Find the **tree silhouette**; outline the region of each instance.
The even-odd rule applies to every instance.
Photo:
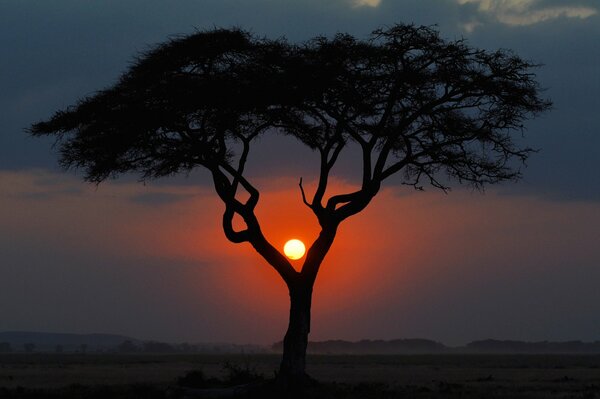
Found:
[[[34,352],[36,349],[36,345],[32,343],[27,343],[23,344],[24,351],[28,353]]]
[[[343,33],[332,38],[318,37],[301,44],[255,37],[240,29],[215,29],[173,39],[140,56],[118,83],[31,127],[33,136],[55,135],[63,167],[85,169],[85,180],[98,183],[122,173],[137,172],[145,180],[205,167],[211,173],[216,193],[225,205],[222,223],[226,238],[233,243],[249,243],[275,270],[289,287],[291,307],[279,377],[290,384],[305,380],[305,357],[309,331],[312,289],[321,264],[334,241],[339,223],[365,209],[387,178],[397,175],[396,182],[420,189],[426,184],[446,190],[452,180],[478,187],[520,177],[519,167],[532,150],[518,146],[512,137],[523,130],[522,122],[550,108],[550,102],[540,97],[540,90],[532,70],[537,66],[506,50],[486,51],[470,47],[464,40],[445,41],[434,28],[399,25],[377,30],[365,41]],[[316,191],[308,196],[300,182],[301,199],[316,217],[322,229],[309,249],[300,272],[295,270],[287,259],[265,238],[255,213],[260,193],[243,172],[255,139],[281,132],[292,136],[320,155],[320,169]],[[362,177],[357,190],[327,197],[328,179],[341,151],[352,146],[360,148]],[[242,217],[244,229],[234,229],[233,217]]]
[[[12,351],[12,347],[11,343],[7,342],[0,342],[0,353],[11,353]]]
[[[116,347],[116,350],[121,353],[132,353],[139,352],[141,349],[130,340],[125,340]]]

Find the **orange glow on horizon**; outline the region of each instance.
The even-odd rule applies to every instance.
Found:
[[[329,252],[321,265],[313,296],[314,337],[339,337],[344,330],[352,331],[374,319],[378,311],[393,315],[396,331],[402,331],[401,320],[414,309],[436,305],[436,297],[465,292],[465,287],[479,287],[490,281],[508,282],[548,271],[557,272],[561,264],[588,264],[590,259],[598,259],[598,253],[592,241],[597,235],[599,208],[597,203],[548,201],[536,197],[510,196],[489,192],[484,196],[459,190],[449,196],[433,191],[422,193],[388,188],[382,190],[366,209],[343,223]],[[110,268],[113,260],[121,266],[128,262],[146,266],[148,274],[161,273],[167,282],[160,294],[191,308],[196,304],[219,310],[210,321],[234,332],[241,325],[253,330],[259,338],[271,330],[273,339],[279,339],[288,322],[289,292],[280,276],[248,243],[234,244],[225,239],[221,223],[224,207],[210,187],[176,186],[140,186],[136,183],[107,183],[97,188],[81,188],[81,182],[68,176],[37,172],[1,172],[0,176],[9,195],[0,196],[1,209],[9,210],[2,215],[3,231],[32,247],[50,248],[61,256],[73,256],[73,263],[96,257]],[[296,180],[279,178],[260,182],[261,199],[255,211],[264,235],[275,248],[282,249],[287,239],[294,237],[310,247],[320,232],[320,226],[311,210],[303,204]],[[332,180],[327,195],[353,191],[357,188],[340,180]],[[151,202],[138,201],[162,193],[175,200]],[[57,188],[48,196],[41,196],[49,186],[49,181]],[[307,182],[305,188],[308,195],[313,192],[315,183]],[[186,275],[186,281],[166,278],[173,275]],[[137,287],[141,292],[152,286]]]

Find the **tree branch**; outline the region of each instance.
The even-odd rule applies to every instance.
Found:
[[[280,251],[273,247],[260,231],[256,234],[253,233],[249,241],[252,246],[278,273],[282,278],[288,287],[292,287],[298,282],[299,274],[293,267],[289,261]]]
[[[319,179],[319,182],[312,201],[312,207],[313,211],[319,211],[323,209],[322,201],[326,191],[328,183],[329,174],[335,163],[345,144],[342,140],[331,140],[325,148],[320,151],[321,159]],[[333,152],[330,157],[330,152],[333,147]]]
[[[234,178],[232,186],[234,195],[237,191],[240,175],[242,177],[245,166],[249,152],[249,139],[243,138],[245,137],[238,136],[243,144],[243,150],[239,160],[238,165],[237,172]]]
[[[216,191],[226,207],[223,217],[223,229],[226,236],[231,242],[236,243],[249,242],[255,249],[280,275],[288,286],[295,283],[298,278],[298,274],[288,260],[276,248],[272,246],[264,236],[261,230],[259,222],[254,213],[255,204],[243,204],[235,198],[235,193],[233,192],[232,185],[229,180],[218,167],[211,168]],[[233,227],[233,219],[236,213],[241,217],[246,225],[246,229],[237,232]],[[246,179],[240,176],[240,181],[243,185]]]
[[[302,183],[302,177],[300,177],[299,186],[301,191],[302,199],[304,204],[311,209],[313,209],[313,207],[307,200],[304,189]]]
[[[236,179],[241,183],[244,188],[250,195],[250,196],[245,205],[247,207],[251,210],[255,208],[258,202],[260,194],[258,190],[242,175],[238,173],[238,171],[226,162],[223,162],[220,166],[224,169]],[[235,195],[235,190],[232,194]]]
[[[233,243],[241,243],[250,241],[250,237],[248,229],[240,231],[235,231],[233,227],[233,220],[235,213],[232,207],[226,204],[226,209],[223,215],[222,224],[225,235],[228,240]]]
[[[301,278],[308,282],[311,287],[316,278],[321,264],[334,241],[337,229],[338,223],[332,223],[323,227],[318,237],[308,250],[306,256],[306,258],[300,273]]]

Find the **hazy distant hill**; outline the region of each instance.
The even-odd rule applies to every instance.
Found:
[[[343,354],[356,355],[379,354],[479,354],[600,354],[600,341],[590,342],[575,341],[561,342],[530,342],[502,340],[486,340],[474,341],[464,346],[458,347],[449,347],[435,341],[423,339],[398,339],[389,341],[379,340],[363,340],[355,342],[335,340],[316,342],[310,342],[307,352],[315,354]],[[272,345],[272,351],[282,352],[282,342],[278,342]]]
[[[282,352],[283,345],[281,341],[273,344],[270,348],[258,345],[244,345],[225,343],[168,343],[153,341],[146,341],[121,335],[109,334],[85,334],[51,333],[15,331],[11,332],[0,332],[0,352],[91,352],[148,353],[201,353],[208,354],[231,353],[257,353]],[[421,354],[600,354],[600,341],[590,342],[575,341],[559,342],[531,342],[491,339],[475,341],[461,347],[450,347],[436,341],[424,339],[397,339],[393,340],[364,340],[353,342],[341,340],[310,342],[307,353],[316,354],[382,355]]]
[[[505,340],[499,340],[487,339],[489,340],[474,341],[468,344],[464,347],[464,352],[469,353],[487,353],[491,354],[500,353],[523,354],[600,354],[600,341],[590,342],[575,341],[559,342],[551,342],[547,341],[537,342],[529,342]]]
[[[310,342],[308,349],[308,353],[319,354],[430,354],[447,353],[449,348],[438,342],[425,339],[398,339],[389,341],[381,340],[363,340],[355,342],[340,340],[334,340],[315,342]],[[276,351],[281,351],[283,347],[282,341],[272,345],[272,349]]]
[[[116,347],[125,341],[138,342],[140,341],[126,336],[110,334],[81,334],[59,333],[27,332],[21,331],[11,331],[7,332],[0,332],[0,343],[9,343],[13,351],[24,351],[25,345],[34,345],[33,351],[55,351],[59,348],[65,351],[89,351],[108,350]]]
[[[0,353],[13,352],[90,352],[147,353],[204,353],[208,354],[231,353],[264,353],[270,351],[266,347],[258,345],[243,345],[227,343],[199,343],[195,344],[185,343],[169,343],[147,340],[142,340],[122,335],[108,334],[82,334],[12,331],[8,332],[0,332]]]

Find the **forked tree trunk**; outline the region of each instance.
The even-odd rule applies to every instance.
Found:
[[[283,343],[283,355],[278,378],[280,383],[289,388],[304,386],[310,379],[306,373],[306,354],[308,342],[308,335],[310,331],[310,313],[311,305],[312,287],[303,287],[299,289],[290,289],[290,299],[291,303],[288,329],[285,335]]]

